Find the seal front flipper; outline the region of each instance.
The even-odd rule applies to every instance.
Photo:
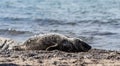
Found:
[[[46,51],[55,50],[58,45],[57,43],[54,45],[50,46],[46,48]]]

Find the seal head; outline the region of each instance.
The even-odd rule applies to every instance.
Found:
[[[73,44],[75,48],[75,51],[78,52],[86,52],[92,48],[92,47],[85,42],[80,39],[76,38],[74,38]]]

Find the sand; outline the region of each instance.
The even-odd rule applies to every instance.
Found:
[[[103,50],[99,49],[91,49],[90,51],[86,52],[70,53],[56,50],[52,51],[45,51],[41,50],[37,51],[33,50],[35,51],[31,50],[27,51],[19,51],[7,50],[3,52],[0,53],[0,66],[2,65],[5,66],[3,65],[20,66],[120,66],[120,52],[118,51]]]

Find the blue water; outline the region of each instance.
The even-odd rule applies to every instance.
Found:
[[[107,49],[116,50],[120,50],[120,0],[0,0],[0,36],[12,38],[19,41],[24,41],[30,37],[31,36],[36,34],[43,33],[55,32],[63,34],[74,37],[77,37],[82,39],[88,43],[95,48]]]

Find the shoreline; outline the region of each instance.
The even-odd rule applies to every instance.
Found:
[[[103,66],[111,66],[120,65],[120,51],[103,50],[101,49],[91,49],[90,51],[86,52],[70,53],[56,50],[52,51],[45,51],[41,50],[37,51],[37,50],[32,51],[34,50],[24,51],[19,51],[7,50],[3,52],[0,53],[0,65],[5,65],[20,66],[18,65],[22,66],[20,65],[29,66],[34,66],[32,65],[36,66],[40,65],[41,66],[63,66],[61,65],[68,66],[94,66],[98,65]]]

